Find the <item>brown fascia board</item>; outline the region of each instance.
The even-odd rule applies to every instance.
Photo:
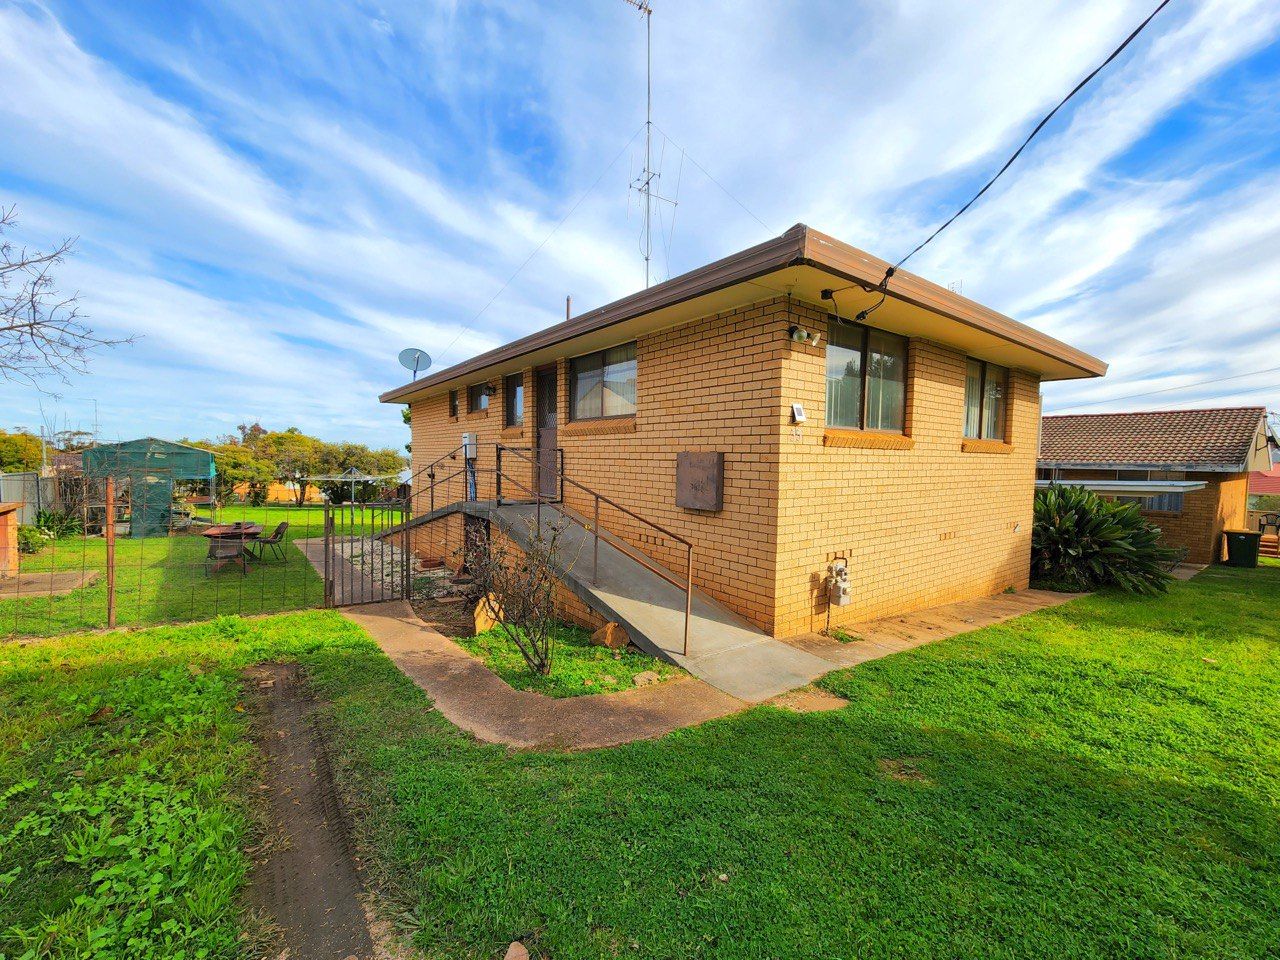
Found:
[[[861,285],[879,285],[888,263],[799,223],[782,235],[571,319],[536,332],[418,380],[380,394],[380,402],[396,403],[446,382],[473,374],[486,368],[656,310],[661,309],[791,266],[808,265]],[[1086,376],[1103,376],[1108,366],[1104,362],[906,271],[894,274],[889,295],[1061,361],[1081,370]]]
[[[655,310],[675,305],[686,300],[753,278],[800,261],[803,255],[806,226],[796,225],[780,236],[609,304],[506,344],[420,380],[383,393],[380,397],[381,402],[403,402],[402,398],[485,368]]]
[[[899,270],[894,273],[887,290],[889,296],[991,334],[1079,369],[1089,377],[1103,377],[1109,368],[1105,362],[919,276]],[[888,262],[810,228],[806,228],[806,261],[811,265],[852,281],[865,289],[878,287],[890,266]]]

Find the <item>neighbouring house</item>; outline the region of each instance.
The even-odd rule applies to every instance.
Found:
[[[1248,488],[1249,499],[1247,528],[1263,532],[1259,550],[1264,556],[1280,557],[1280,524],[1276,523],[1280,516],[1280,465],[1280,447],[1273,436],[1270,448],[1270,462],[1274,465],[1268,470],[1250,472]]]
[[[1043,417],[1037,483],[1042,486],[1052,483],[1082,485],[1105,496],[1139,502],[1142,513],[1159,527],[1168,546],[1185,549],[1187,562],[1204,564],[1221,558],[1224,529],[1245,528],[1250,471],[1270,469],[1269,432],[1264,407],[1242,407],[1050,416]]]
[[[272,504],[297,504],[297,484],[292,481],[285,482],[273,481],[267,486],[264,502]],[[320,504],[325,502],[322,491],[314,485],[308,485],[304,500],[305,504]],[[250,494],[250,486],[246,481],[233,485],[232,494],[240,501],[247,502]]]
[[[593,491],[605,496],[598,525],[626,548],[682,582],[691,543],[697,592],[777,638],[1027,586],[1042,381],[1102,376],[1106,364],[1082,352],[927,280],[901,271],[893,276],[884,301],[859,324],[858,313],[879,303],[887,263],[801,224],[783,235],[384,393],[383,402],[408,404],[411,412],[414,513],[434,520],[417,529],[418,553],[447,558],[474,510],[449,510],[458,499],[530,498],[534,486],[590,529],[597,503]],[[575,591],[585,605],[608,617],[645,588],[626,577],[603,589]],[[830,604],[833,567],[847,567],[849,603]],[[589,580],[593,559],[589,547],[577,556],[575,580]],[[474,450],[458,451],[465,435],[475,435]],[[462,453],[474,453],[471,483]]]
[[[1280,466],[1273,466],[1269,469],[1252,471],[1249,475],[1248,490],[1251,511],[1267,509],[1271,512],[1280,512]],[[1272,450],[1272,463],[1280,463],[1280,452]]]

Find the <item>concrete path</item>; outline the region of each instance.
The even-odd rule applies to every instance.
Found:
[[[928,609],[909,614],[848,625],[841,628],[846,635],[859,638],[847,643],[821,634],[809,634],[790,639],[788,643],[826,661],[829,669],[853,666],[949,637],[997,624],[1026,613],[1063,604],[1082,595],[1028,589],[1014,594],[1000,594]]]
[[[353,551],[364,548],[370,541],[352,537],[340,537],[336,539],[331,572],[336,606],[357,605],[388,600],[395,595],[394,587],[382,577],[374,577],[349,559]],[[323,580],[325,574],[324,537],[293,540],[293,544],[298,547]],[[381,572],[378,562],[373,563],[374,572]],[[386,549],[382,546],[375,548],[380,551]]]
[[[808,683],[831,669],[830,663],[802,649],[774,639],[695,589],[689,631],[689,655],[684,654],[685,591],[659,576],[602,536],[599,548],[599,567],[595,569],[592,534],[577,522],[570,522],[559,536],[563,581],[583,602],[603,616],[624,626],[635,644],[650,653],[675,663],[711,686],[738,699],[758,703]],[[535,525],[533,506],[508,505],[491,508],[490,516],[519,543],[526,543]],[[564,515],[545,504],[541,512],[544,532]]]
[[[745,709],[747,704],[695,679],[674,680],[617,693],[558,698],[513,689],[475,658],[417,618],[408,604],[397,600],[343,610],[344,615],[370,633],[393,662],[433,699],[434,705],[449,721],[484,741],[529,749],[593,749],[656,737]]]
[[[20,598],[60,596],[93,584],[98,578],[98,570],[74,571],[25,572],[13,577],[0,579],[0,599],[16,599]]]
[[[752,705],[695,678],[676,680],[614,693],[560,699],[511,688],[479,660],[420,620],[404,600],[347,608],[342,614],[366,630],[399,668],[433,699],[434,705],[450,722],[481,740],[526,749],[594,749],[659,737],[672,731],[736,713]],[[993,596],[850,626],[845,632],[860,638],[846,644],[815,633],[785,643],[821,663],[819,674],[856,665],[1067,602],[1079,595],[1030,590],[1015,594]],[[771,705],[800,712],[839,709],[846,702],[821,690],[799,689],[770,698]],[[804,688],[811,678],[797,681],[792,688]]]

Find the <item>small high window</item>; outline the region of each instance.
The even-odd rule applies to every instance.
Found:
[[[826,419],[827,426],[902,433],[905,423],[905,394],[907,347],[906,338],[873,328],[833,321],[830,325],[826,353],[827,406]]]
[[[449,411],[449,416],[455,418],[459,416],[459,399],[457,390],[450,390],[448,395]]]
[[[1005,428],[1008,385],[1008,370],[1004,367],[969,358],[966,367],[964,437],[975,439],[1005,440]]]
[[[468,412],[475,412],[487,410],[489,403],[490,386],[486,383],[474,384],[468,387]]]
[[[636,342],[570,359],[569,367],[570,420],[582,420],[633,415],[636,411]]]
[[[507,377],[504,384],[504,421],[506,427],[518,427],[523,425],[524,419],[524,390],[522,374],[514,374]]]

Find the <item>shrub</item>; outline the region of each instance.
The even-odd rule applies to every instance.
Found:
[[[21,524],[17,529],[17,545],[20,553],[29,554],[37,553],[51,539],[36,526]]]
[[[1108,501],[1081,487],[1053,485],[1036,493],[1032,547],[1032,583],[1053,589],[1081,591],[1112,587],[1139,594],[1164,592],[1171,578],[1169,572],[1179,553],[1160,544],[1160,529],[1142,517],[1136,504]]]
[[[80,518],[72,514],[55,511],[41,511],[37,514],[35,526],[50,538],[61,539],[79,534],[82,528]]]

